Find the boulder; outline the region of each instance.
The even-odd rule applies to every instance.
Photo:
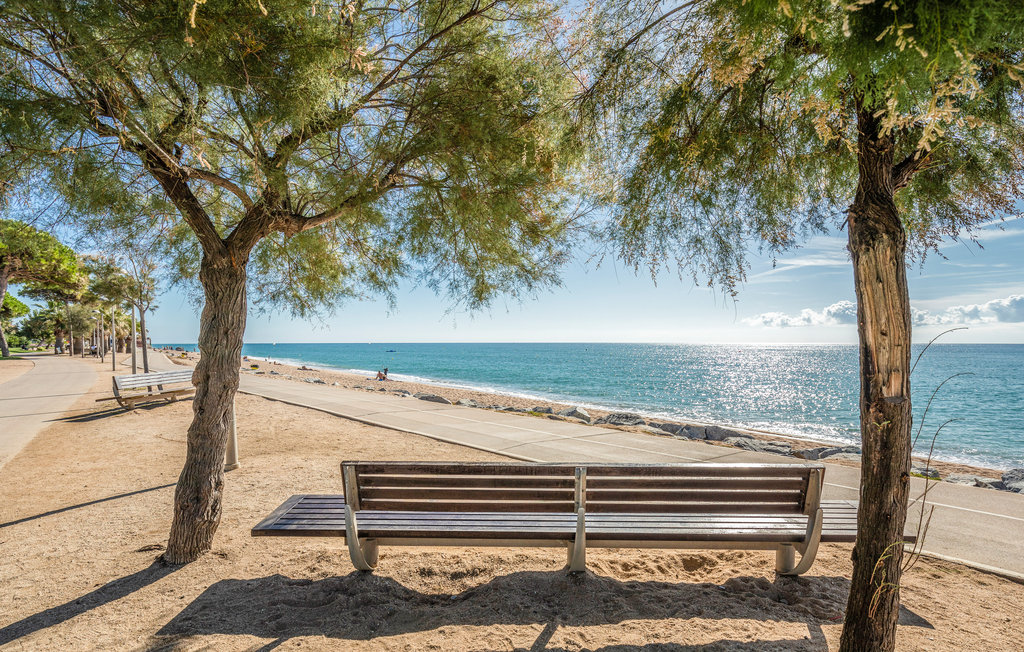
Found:
[[[844,460],[848,461],[861,462],[861,455],[857,453],[838,453],[833,455],[832,455],[827,458],[828,461],[837,461]]]
[[[698,440],[706,440],[706,430],[704,426],[688,425],[684,425],[676,435],[683,438]]]
[[[530,412],[542,414],[553,414],[554,410],[550,407],[542,406],[537,406],[530,408]]]
[[[340,383],[336,381],[331,383],[331,386],[340,386]],[[271,373],[273,373],[272,371]]]
[[[1005,487],[1001,479],[967,474],[952,474],[944,478],[945,482],[992,489],[1004,489]]]
[[[1024,468],[1015,468],[1017,469],[1012,469],[1002,474],[1001,482],[1006,490],[1018,493],[1024,493]]]
[[[581,407],[576,406],[571,408],[565,409],[558,412],[558,415],[566,417],[576,418],[589,423],[592,419],[588,412]]]
[[[448,399],[438,395],[430,393],[418,392],[412,395],[418,399],[432,402],[445,404],[449,405],[453,404]]]
[[[782,455],[792,455],[792,446],[786,443],[758,440],[753,438],[735,437],[728,437],[722,442],[736,447],[751,451],[777,454]]]
[[[455,405],[469,407],[480,407],[478,403],[472,399],[459,398],[455,403]]]
[[[562,421],[566,420],[566,418],[560,415],[556,414],[546,414],[547,418],[549,419]]]
[[[674,435],[679,435],[684,428],[684,425],[673,423],[666,423],[648,422],[649,426],[656,428]]]
[[[611,413],[594,421],[595,424],[604,424],[620,426],[629,426],[646,425],[646,421],[638,415],[633,413]]]
[[[754,439],[751,435],[726,428],[713,425],[704,427],[705,433],[705,438],[714,441],[723,441],[728,438],[741,438]]]
[[[918,463],[913,463],[911,471],[912,475],[924,476],[925,478],[936,479],[940,478],[940,475],[938,471],[934,469]]]
[[[640,426],[636,426],[635,428],[640,431],[650,434],[660,436],[664,436],[668,434],[667,432],[659,428],[652,427],[647,425]]]
[[[309,377],[301,379],[305,382],[313,384],[326,384],[326,382],[319,378]]]
[[[842,454],[861,455],[861,448],[853,444],[848,446],[824,446],[796,451],[796,455],[802,457],[807,460],[820,460]]]
[[[407,390],[401,389],[397,389],[399,390],[393,390],[393,393],[400,396],[410,396],[413,394]]]

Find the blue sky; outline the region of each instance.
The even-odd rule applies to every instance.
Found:
[[[779,257],[774,268],[769,258],[751,255],[751,269],[736,301],[671,273],[663,274],[655,287],[649,276],[610,261],[599,267],[577,259],[564,270],[562,286],[521,301],[495,301],[490,309],[475,314],[450,312],[450,303],[423,287],[400,286],[393,310],[382,299],[347,303],[321,323],[291,319],[287,314],[250,314],[245,336],[246,342],[435,342],[598,341],[694,343],[856,343],[853,280],[844,232],[810,238],[803,246]],[[1024,342],[1024,218],[982,228],[978,238],[983,249],[968,241],[946,241],[940,255],[930,254],[923,264],[911,261],[907,272],[915,317],[914,341],[926,341],[941,331],[963,325],[970,329],[945,336],[944,342]],[[181,290],[165,292],[150,323],[153,342],[195,342],[198,334],[198,314]]]

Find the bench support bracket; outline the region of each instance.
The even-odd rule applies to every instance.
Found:
[[[378,546],[376,540],[359,539],[355,512],[350,505],[346,505],[345,513],[346,535],[346,542],[353,565],[359,571],[373,571],[377,565],[378,553]]]

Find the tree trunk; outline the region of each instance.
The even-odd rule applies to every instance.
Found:
[[[167,562],[177,564],[191,562],[209,550],[221,517],[225,451],[229,434],[232,403],[238,386],[241,351],[246,317],[246,281],[245,262],[226,254],[205,252],[198,277],[204,289],[205,303],[201,317],[199,337],[200,360],[192,377],[197,389],[193,404],[194,418],[187,433],[187,458],[176,487],[174,513],[168,545],[164,557]]]
[[[861,480],[857,538],[853,553],[854,568],[840,648],[842,652],[885,651],[895,650],[904,531],[908,503],[911,442],[910,358],[911,328],[909,297],[905,269],[906,236],[894,201],[892,138],[879,135],[879,120],[863,108],[858,115],[859,136],[858,143],[859,181],[856,196],[848,215],[849,247],[853,263],[857,303],[861,385],[860,410],[862,444]]]
[[[145,311],[140,305],[139,310],[140,321],[139,319],[139,328],[141,336],[142,345],[143,373],[149,373],[148,346],[148,335],[145,322]]]
[[[3,326],[0,322],[0,357],[9,357],[10,353],[6,337],[3,331]],[[8,289],[8,278],[4,275],[0,275],[0,306],[2,306]],[[6,269],[4,271],[6,274]]]

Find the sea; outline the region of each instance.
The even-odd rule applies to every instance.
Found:
[[[608,410],[636,412],[651,417],[752,428],[825,443],[859,444],[858,388],[858,347],[850,345],[727,345],[584,343],[246,343],[243,355],[373,376],[386,366],[392,378],[555,401]],[[912,359],[917,361],[912,377],[915,454],[1002,470],[1024,467],[1024,344],[934,344],[921,355],[924,345],[914,347]],[[168,344],[194,350],[195,344]]]

